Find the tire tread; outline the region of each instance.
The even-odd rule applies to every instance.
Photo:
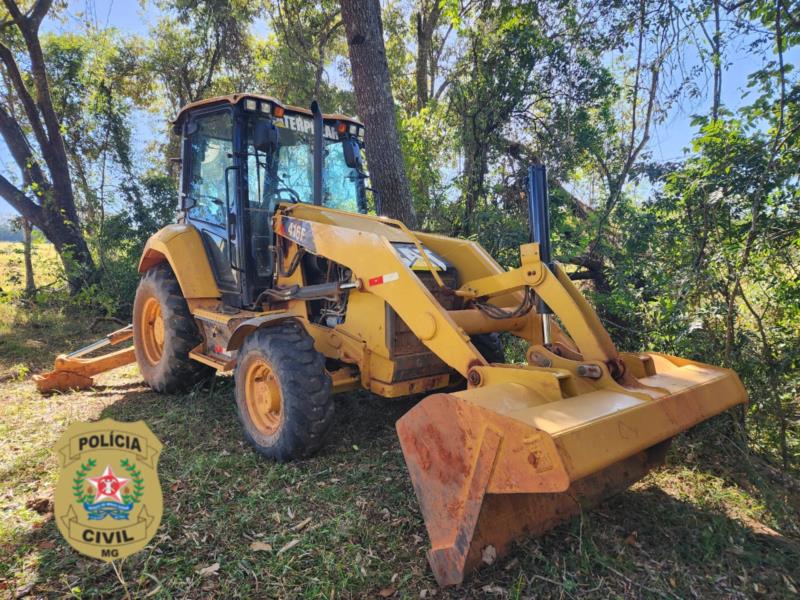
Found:
[[[266,328],[257,330],[250,334],[240,349],[235,372],[237,407],[246,438],[259,452],[275,460],[282,461],[308,457],[318,451],[324,443],[333,419],[334,405],[331,393],[331,380],[326,370],[324,357],[314,349],[313,340],[298,321],[285,321]],[[282,426],[269,441],[251,432],[244,397],[243,366],[249,353],[258,353],[268,360],[276,373],[282,393],[284,414]]]

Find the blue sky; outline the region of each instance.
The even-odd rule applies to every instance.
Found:
[[[114,27],[127,34],[144,36],[157,20],[158,12],[151,1],[144,7],[136,0],[71,0],[65,16],[60,19],[47,19],[43,25],[45,31],[59,32],[79,28],[81,16],[91,18],[99,28]],[[710,101],[706,93],[697,98],[682,98],[664,122],[654,126],[648,148],[656,160],[674,160],[684,155],[684,148],[688,147],[695,132],[690,122],[692,114],[707,112]],[[729,65],[723,76],[723,103],[729,110],[734,110],[747,103],[746,92],[746,75],[761,67],[761,59],[748,53],[746,48],[730,49]],[[156,115],[145,115],[137,123],[134,133],[135,146],[142,147],[154,136],[162,133],[164,125]],[[6,147],[0,141],[0,170],[12,165]],[[15,212],[0,198],[0,220],[4,220]],[[700,58],[694,52],[689,58],[689,67],[699,64]],[[798,55],[787,57],[787,62],[797,64]]]

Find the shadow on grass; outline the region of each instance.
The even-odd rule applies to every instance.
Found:
[[[704,476],[719,479],[720,486],[729,489],[736,489],[753,503],[769,513],[772,526],[800,541],[800,495],[795,487],[784,485],[778,469],[767,470],[764,459],[750,451],[743,451],[743,443],[730,434],[728,420],[732,416],[728,414],[723,414],[696,427],[680,437],[679,442],[674,444],[670,459],[672,464],[701,469]],[[709,487],[709,495],[713,500],[715,493]]]
[[[156,423],[154,430],[157,434],[196,444],[205,440],[228,443],[233,439],[243,439],[236,411],[232,376],[223,375],[199,385],[184,395],[165,395],[154,393],[138,381],[97,387],[93,394],[112,397],[121,393],[121,397],[102,411],[100,417],[126,421],[143,420]],[[425,395],[396,399],[386,399],[361,391],[335,395],[335,416],[327,443],[316,457],[333,455],[343,446],[368,446],[381,436],[394,436],[394,423]],[[227,434],[225,439],[215,438],[222,430]],[[160,423],[168,424],[175,427],[167,430]]]

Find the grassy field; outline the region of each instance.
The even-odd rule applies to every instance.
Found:
[[[394,423],[416,400],[387,401],[365,394],[339,396],[333,436],[319,457],[281,466],[262,459],[243,442],[236,416],[230,378],[220,377],[211,385],[184,395],[157,395],[144,386],[134,366],[98,377],[96,389],[44,398],[36,393],[28,375],[49,368],[54,354],[98,337],[114,326],[102,322],[90,331],[93,317],[80,311],[0,302],[0,374],[14,375],[0,384],[0,597],[199,597],[598,598],[704,598],[797,597],[800,580],[800,499],[764,475],[757,459],[739,450],[723,434],[719,421],[677,438],[665,467],[608,502],[536,539],[529,539],[457,588],[438,590],[426,563],[427,538],[394,431]],[[159,468],[166,506],[161,528],[148,549],[112,566],[79,556],[60,538],[48,504],[57,475],[52,447],[69,422],[102,418],[145,421],[165,445]],[[16,245],[0,245],[0,287],[9,292],[20,285],[15,276]]]

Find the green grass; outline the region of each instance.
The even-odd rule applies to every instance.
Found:
[[[230,378],[218,377],[213,385],[184,395],[157,395],[145,387],[133,365],[98,377],[96,389],[42,398],[26,376],[0,382],[0,597],[12,597],[21,589],[43,597],[122,597],[127,591],[133,597],[276,597],[375,598],[384,589],[404,598],[685,598],[795,597],[800,585],[800,499],[760,474],[757,460],[737,450],[725,436],[723,422],[710,423],[676,440],[667,465],[619,496],[538,538],[530,538],[455,589],[438,590],[426,562],[427,537],[394,430],[394,423],[415,400],[386,401],[362,392],[338,397],[333,435],[321,453],[312,459],[288,464],[273,464],[254,453],[242,439],[233,401]],[[70,422],[103,418],[146,421],[165,446],[158,469],[164,494],[165,513],[155,540],[143,551],[118,563],[118,569],[75,553],[60,536],[50,513],[42,515],[26,507],[30,500],[50,497],[57,476],[53,445]],[[0,340],[16,350],[12,359],[0,351],[3,368],[24,366],[32,372],[47,369],[54,354],[96,337],[90,315],[60,314],[56,309],[5,303],[0,324]],[[25,339],[40,339],[48,344],[43,349],[26,346]],[[203,577],[198,571],[218,563],[218,572]],[[265,543],[272,549],[253,551],[253,542]]]

